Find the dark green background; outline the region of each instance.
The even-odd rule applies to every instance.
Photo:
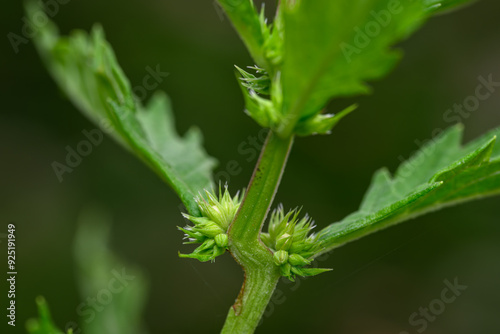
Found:
[[[1,108],[0,125],[0,216],[2,224],[16,222],[18,243],[18,331],[28,317],[35,315],[34,297],[42,293],[49,301],[58,325],[76,319],[75,307],[79,304],[71,249],[77,216],[86,205],[96,203],[108,209],[114,216],[113,248],[120,256],[143,267],[151,281],[149,300],[144,316],[151,333],[214,333],[219,330],[242,281],[242,271],[227,254],[211,265],[177,258],[177,251],[190,249],[181,245],[182,234],[175,227],[182,223],[175,194],[142,164],[108,138],[59,184],[50,163],[64,160],[66,144],[74,147],[83,137],[81,130],[95,128],[60,94],[39,60],[30,41],[15,55],[6,37],[8,32],[21,33],[23,12],[20,1],[3,2],[0,16],[2,39],[0,57]],[[279,284],[280,295],[270,318],[265,319],[259,333],[335,333],[340,334],[417,333],[408,323],[408,316],[441,295],[443,280],[457,278],[469,288],[434,321],[424,333],[493,334],[500,330],[500,210],[498,196],[425,216],[336,250],[321,264],[335,271],[294,284]],[[356,209],[375,169],[385,165],[394,170],[401,156],[407,158],[417,147],[415,140],[429,139],[433,130],[451,125],[443,120],[443,112],[473,93],[480,75],[491,75],[500,82],[500,1],[486,0],[461,11],[432,19],[421,31],[401,45],[406,54],[399,67],[382,82],[373,83],[375,95],[356,99],[362,106],[339,125],[331,136],[297,139],[277,198],[287,208],[302,205],[321,227],[338,220]],[[246,162],[247,155],[238,154],[238,145],[260,130],[243,112],[243,102],[231,67],[251,65],[251,60],[227,20],[220,18],[211,0],[169,1],[72,1],[62,6],[55,20],[65,33],[74,28],[89,29],[94,22],[102,23],[119,61],[134,86],[140,85],[148,67],[158,64],[171,75],[159,86],[172,97],[179,130],[183,133],[192,123],[203,129],[207,151],[220,160],[221,171],[229,160],[237,160],[243,172],[229,181],[233,191],[246,185],[255,161]],[[500,89],[464,122],[468,140],[500,124]],[[351,101],[333,102],[329,110],[334,112]],[[0,292],[3,310],[5,305],[5,292]]]

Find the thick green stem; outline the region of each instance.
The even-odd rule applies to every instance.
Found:
[[[280,182],[293,141],[292,136],[285,139],[278,137],[275,133],[270,132],[264,146],[241,207],[229,231],[231,253],[245,271],[245,280],[237,300],[230,310],[222,333],[236,333],[241,334],[254,332],[271,297],[280,276],[279,268],[274,264],[272,252],[259,240],[259,234],[269,210]]]
[[[293,141],[293,136],[283,139],[278,136],[274,133],[270,132],[267,138],[249,184],[244,200],[230,229],[230,237],[234,240],[251,243],[253,240],[257,240],[264,220],[266,217],[280,182]]]
[[[245,281],[236,304],[230,309],[224,326],[221,333],[224,334],[240,334],[253,333],[258,325],[263,314],[271,298],[277,283],[280,275],[275,265],[269,272],[264,269],[258,270],[245,270]]]

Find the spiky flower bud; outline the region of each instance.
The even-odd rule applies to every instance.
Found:
[[[213,260],[218,256],[223,254],[227,248],[229,243],[229,239],[227,233],[229,226],[233,220],[239,208],[240,204],[239,193],[232,197],[230,195],[226,185],[223,191],[220,186],[218,195],[213,191],[209,191],[205,190],[196,200],[202,215],[201,217],[196,217],[186,214],[182,214],[185,218],[191,221],[194,225],[178,229],[184,232],[188,241],[184,244],[201,243],[201,245],[190,254],[180,254],[181,257],[195,258],[203,262]]]
[[[208,237],[209,238],[215,238],[217,235],[225,233],[225,232],[220,226],[213,222],[209,222],[209,223],[203,225],[201,233]]]
[[[252,70],[257,74],[255,75],[250,73],[235,65],[235,67],[241,75],[240,81],[244,87],[257,93],[264,95],[270,95],[271,80],[268,74],[265,70],[260,68],[256,66],[249,66],[248,69]]]
[[[223,233],[216,235],[214,240],[218,247],[224,248],[224,249],[228,246],[229,242],[229,239],[227,234]]]
[[[256,72],[256,76],[238,67],[236,67],[240,75],[239,82],[244,96],[246,113],[254,119],[257,123],[263,127],[275,129],[282,122],[283,116],[281,113],[283,101],[283,95],[281,83],[281,75],[278,73],[271,79],[266,71],[257,67],[250,67]]]
[[[286,233],[282,234],[284,235],[279,236],[276,240],[276,249],[278,250],[282,250],[286,251],[290,249],[291,246],[293,241],[293,235]]]
[[[281,250],[274,253],[274,260],[276,264],[277,265],[279,266],[286,263],[288,260],[289,256],[287,251]]]
[[[308,265],[312,262],[311,261],[306,259],[300,255],[298,254],[291,254],[289,257],[289,261],[291,265],[296,266],[300,266],[300,267]]]
[[[314,227],[313,222],[307,215],[301,219],[299,219],[300,210],[291,210],[286,215],[281,205],[272,213],[269,225],[268,233],[261,233],[261,241],[269,248],[273,251],[275,264],[280,267],[281,274],[293,281],[295,275],[304,276],[312,276],[329,270],[330,269],[302,268],[312,263],[312,257],[322,249],[322,245],[317,236],[311,232]]]
[[[239,208],[241,202],[238,193],[232,198],[229,192],[226,185],[223,192],[220,186],[219,189],[219,196],[216,196],[214,192],[205,190],[204,193],[199,195],[196,201],[199,207],[203,217],[205,217],[219,225],[225,232],[234,218]]]
[[[291,271],[292,267],[289,263],[285,263],[280,266],[280,269],[282,276],[289,278],[292,281],[294,281],[294,276],[293,278],[292,273]]]

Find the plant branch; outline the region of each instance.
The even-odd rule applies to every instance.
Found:
[[[283,139],[270,131],[263,148],[261,155],[255,169],[242,204],[229,230],[230,252],[236,260],[243,268],[245,272],[245,281],[236,302],[230,310],[222,333],[251,333],[255,330],[270,299],[280,276],[279,268],[274,264],[273,255],[269,249],[260,241],[259,236],[263,223],[271,206],[282,176],[293,141],[293,136]]]

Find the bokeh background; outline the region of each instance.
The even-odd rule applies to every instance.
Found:
[[[182,235],[175,227],[182,224],[177,196],[146,167],[108,137],[60,184],[50,164],[65,159],[67,144],[73,147],[84,138],[81,130],[94,128],[59,91],[43,67],[30,41],[15,54],[6,36],[8,32],[21,33],[23,14],[21,1],[3,2],[0,16],[2,39],[0,57],[1,112],[0,119],[0,219],[4,227],[9,221],[17,223],[18,255],[17,331],[22,332],[25,319],[36,315],[35,296],[44,295],[49,301],[55,321],[62,327],[70,320],[77,320],[76,308],[80,303],[72,246],[80,210],[91,204],[103,207],[113,216],[112,248],[121,258],[142,268],[151,282],[143,319],[150,333],[217,333],[242,283],[242,271],[228,254],[213,264],[179,259],[176,252],[190,249],[181,244]],[[338,249],[320,264],[335,271],[293,284],[280,283],[278,295],[258,331],[262,333],[335,333],[340,334],[417,333],[408,321],[409,315],[440,297],[446,279],[468,285],[467,290],[429,325],[425,333],[494,334],[500,330],[500,211],[498,197],[435,213],[376,234]],[[414,140],[430,139],[434,129],[450,126],[442,117],[445,111],[474,93],[480,75],[500,80],[500,1],[485,0],[453,14],[434,18],[409,40],[400,44],[406,55],[397,69],[381,82],[373,83],[374,95],[355,99],[362,107],[340,123],[331,136],[297,139],[277,199],[288,208],[302,205],[320,227],[339,220],[357,208],[374,170],[386,165],[392,170],[419,147]],[[243,102],[234,76],[233,63],[241,67],[253,64],[236,34],[211,0],[161,1],[73,0],[62,6],[55,19],[64,34],[75,28],[89,29],[95,21],[101,23],[132,86],[140,85],[149,67],[158,65],[170,75],[158,86],[172,97],[178,130],[183,134],[193,123],[203,130],[207,152],[220,160],[219,172],[233,159],[241,165],[241,173],[228,180],[233,191],[246,187],[254,162],[238,152],[238,146],[259,132],[258,126],[243,113]],[[500,89],[465,120],[467,140],[500,125]],[[334,112],[352,100],[334,101],[328,110]],[[1,310],[7,305],[2,291]]]

